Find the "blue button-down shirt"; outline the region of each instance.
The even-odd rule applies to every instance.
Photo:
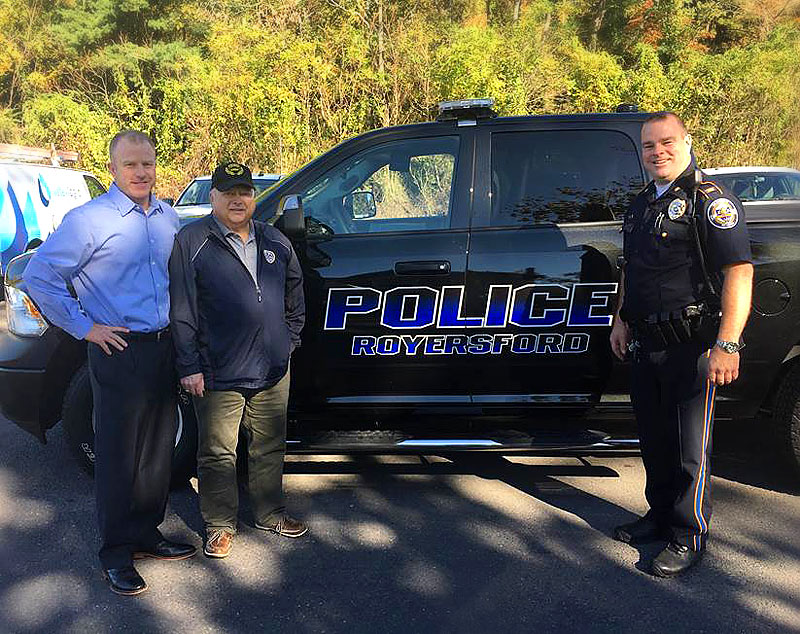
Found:
[[[123,326],[138,332],[156,331],[167,326],[169,319],[169,297],[168,262],[179,225],[178,217],[173,208],[152,196],[147,214],[114,184],[108,192],[69,212],[58,227],[39,248],[28,264],[23,276],[28,292],[50,321],[78,339],[84,339],[94,323],[113,326]],[[67,281],[74,286],[78,299],[71,297],[66,285]]]

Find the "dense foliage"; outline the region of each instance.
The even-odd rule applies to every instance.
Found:
[[[121,126],[151,131],[157,141],[161,171],[161,194],[174,194],[191,176],[207,172],[218,159],[234,157],[267,172],[289,172],[341,140],[373,127],[428,120],[437,100],[491,95],[500,114],[566,113],[609,110],[620,102],[634,102],[647,109],[674,109],[685,117],[696,138],[698,153],[705,164],[793,163],[797,104],[800,1],[772,0],[276,0],[0,0],[0,140],[78,150],[84,167],[103,175],[107,140]]]

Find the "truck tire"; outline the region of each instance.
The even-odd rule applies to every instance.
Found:
[[[67,444],[82,468],[93,476],[95,459],[94,448],[94,428],[92,416],[93,405],[91,384],[89,376],[88,365],[84,364],[74,375],[65,394],[62,409],[62,418]],[[178,427],[173,455],[172,474],[172,486],[181,486],[196,470],[197,426],[193,407],[189,397],[181,392],[177,409]]]
[[[777,393],[776,397],[773,417],[780,445],[785,451],[793,467],[800,473],[800,363],[796,363],[784,376]]]

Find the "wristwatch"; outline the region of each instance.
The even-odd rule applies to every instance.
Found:
[[[716,346],[718,347],[728,354],[734,354],[740,351],[744,346],[744,344],[740,344],[737,342],[720,340],[716,340]]]

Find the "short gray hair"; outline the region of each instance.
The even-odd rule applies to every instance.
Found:
[[[151,137],[146,133],[131,129],[123,129],[116,134],[109,143],[109,156],[112,161],[113,159],[113,154],[118,144],[123,140],[128,140],[139,144],[148,143],[153,149],[155,153],[155,145]]]

